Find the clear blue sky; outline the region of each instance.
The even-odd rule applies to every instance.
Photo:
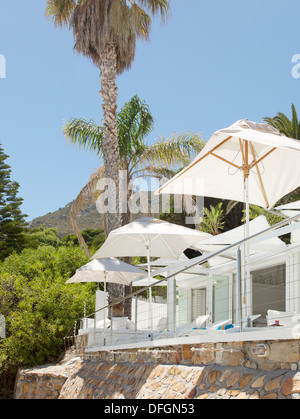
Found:
[[[247,2],[239,0],[171,0],[172,14],[166,26],[155,21],[150,43],[139,43],[134,64],[130,70],[118,78],[119,96],[119,106],[136,94],[148,103],[155,118],[155,129],[148,139],[151,144],[161,135],[169,136],[174,132],[194,131],[202,134],[206,140],[216,131],[244,118],[259,122],[266,116],[273,116],[280,111],[290,116],[293,101],[300,115],[300,80],[292,77],[292,57],[300,52],[300,0],[252,0]],[[44,15],[45,0],[18,0],[6,2],[2,0],[0,6],[0,53],[6,57],[6,78],[0,79],[0,143],[10,157],[8,161],[12,169],[12,179],[20,182],[20,196],[24,199],[23,212],[29,215],[28,220],[55,210],[73,200],[88,180],[90,174],[102,163],[90,152],[80,150],[66,141],[62,133],[63,122],[73,117],[93,119],[101,125],[102,113],[98,70],[88,59],[73,53],[73,35],[66,30],[55,29]]]

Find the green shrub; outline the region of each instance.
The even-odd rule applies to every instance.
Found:
[[[6,339],[0,340],[0,380],[7,375],[16,374],[18,368],[30,367],[55,361],[63,350],[63,338],[70,335],[75,320],[84,316],[84,302],[89,313],[94,311],[95,293],[95,284],[64,284],[74,274],[76,269],[88,262],[83,250],[78,247],[58,247],[44,246],[37,249],[27,249],[19,254],[14,254],[5,259],[0,265],[0,314],[4,315],[6,320]]]

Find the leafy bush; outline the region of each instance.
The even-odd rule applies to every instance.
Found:
[[[223,202],[219,202],[215,207],[211,205],[210,204],[210,209],[206,208],[204,208],[204,214],[205,212],[205,217],[200,219],[201,224],[200,225],[200,230],[204,232],[206,232],[213,235],[217,235],[221,233],[221,230],[223,230],[225,223],[225,217],[224,213],[222,209]]]
[[[85,229],[81,232],[84,239],[88,247],[92,254],[96,252],[102,245],[104,242],[106,238],[103,229],[92,229],[86,228],[88,229]],[[79,245],[78,239],[76,235],[74,234],[68,234],[68,235],[64,237],[60,242],[64,245]]]
[[[40,246],[49,246],[58,247],[62,244],[58,236],[58,232],[57,228],[48,228],[45,226],[39,226],[41,227],[33,228],[28,228],[26,232],[27,244],[26,248],[37,248]]]
[[[44,246],[37,249],[26,249],[22,253],[9,256],[0,265],[0,313],[6,317],[6,339],[0,340],[0,383],[5,375],[17,373],[18,368],[35,366],[55,361],[63,350],[63,337],[69,336],[76,319],[83,317],[84,302],[89,312],[94,312],[95,290],[95,284],[86,284],[70,285],[65,283],[74,273],[76,269],[88,262],[83,250],[78,247],[60,247]]]

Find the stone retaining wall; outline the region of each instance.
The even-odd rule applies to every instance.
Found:
[[[80,369],[81,365],[81,358],[73,358],[69,360],[64,360],[60,365],[50,365],[18,371],[19,373],[16,381],[14,399],[58,399],[63,386],[72,373]]]
[[[81,369],[68,379],[63,387],[60,395],[61,399],[162,399],[186,399],[233,398],[244,399],[248,398],[259,399],[274,399],[300,397],[300,374],[286,371],[280,371],[264,373],[260,371],[254,371],[246,368],[206,367],[169,366],[138,365],[128,364],[120,365],[112,363],[100,363],[93,360],[82,365]]]
[[[125,363],[121,364],[102,362],[95,360],[82,360],[76,362],[76,367],[70,375],[62,372],[58,373],[56,367],[51,366],[41,369],[28,371],[22,374],[19,379],[15,398],[32,399],[137,399],[174,399],[178,400],[207,399],[281,399],[300,398],[300,373],[283,370],[278,370],[267,372],[240,367],[226,367],[210,366],[195,367],[174,365],[132,364]]]
[[[99,352],[69,361],[60,365],[20,371],[14,398],[105,399],[183,399],[236,398],[267,399],[300,398],[300,363],[299,340],[292,341],[252,342],[239,342],[223,344],[181,345],[172,347],[152,348],[106,352]],[[264,347],[257,347],[259,343]]]

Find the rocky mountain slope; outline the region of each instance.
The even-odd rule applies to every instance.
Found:
[[[52,227],[57,228],[59,238],[63,238],[65,236],[69,234],[74,234],[74,231],[70,221],[70,213],[72,205],[72,202],[61,208],[56,211],[34,219],[30,223],[30,227],[39,227],[43,225],[49,228]],[[102,227],[101,219],[101,215],[97,211],[95,205],[91,204],[82,212],[78,218],[78,224],[81,231],[87,228],[98,229]]]
[[[75,234],[71,224],[70,219],[70,213],[72,205],[72,202],[61,208],[56,211],[36,218],[29,223],[31,227],[39,227],[44,225],[49,228],[53,227],[57,229],[59,238],[63,238],[65,236],[69,234]],[[98,212],[95,205],[90,201],[86,206],[86,207],[80,214],[77,220],[79,227],[81,231],[86,228],[97,229],[102,228],[102,223],[101,216]],[[158,204],[159,198],[153,194],[151,194],[151,201],[153,204],[153,208],[159,208]],[[137,213],[133,215],[133,219],[139,218],[148,214]],[[159,212],[152,214],[154,216],[158,216]],[[137,200],[137,205],[139,204],[139,200]],[[146,194],[146,191],[141,193]]]

